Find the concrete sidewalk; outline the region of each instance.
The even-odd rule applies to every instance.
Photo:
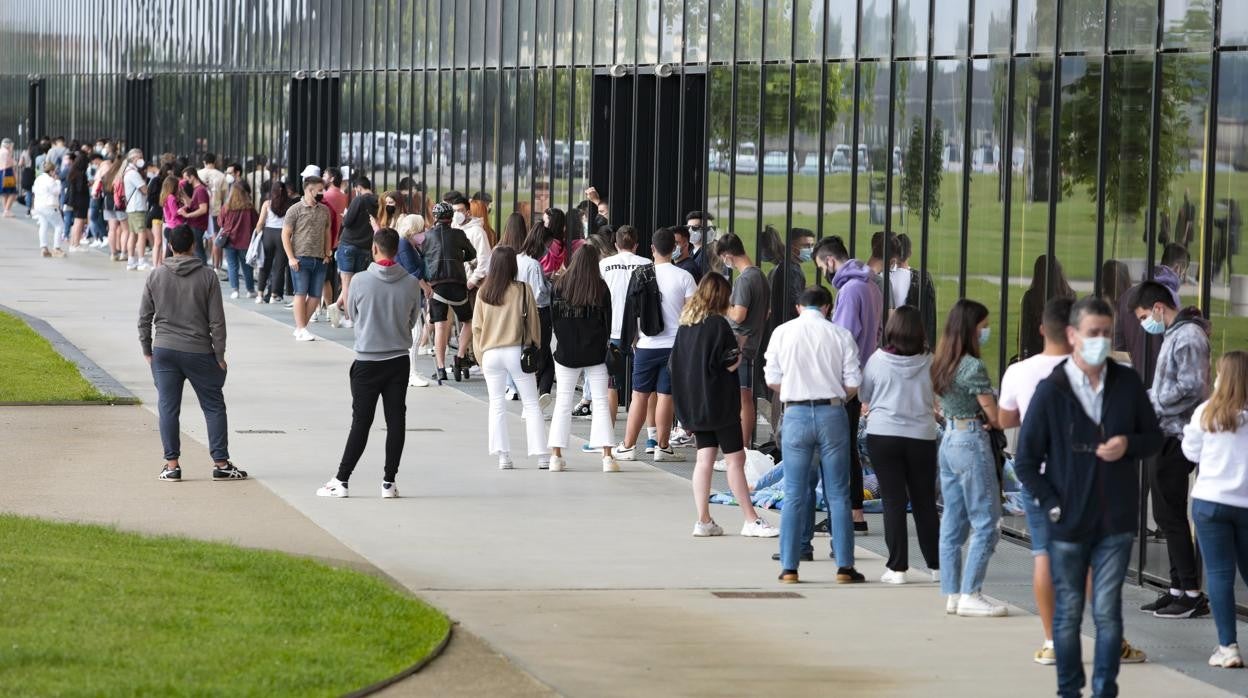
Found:
[[[775,542],[740,538],[692,539],[693,510],[688,482],[642,463],[626,464],[618,476],[599,473],[597,460],[574,451],[567,474],[538,472],[532,458],[517,458],[518,471],[500,472],[485,449],[485,404],[455,390],[432,388],[409,391],[407,444],[399,482],[404,499],[380,501],[381,419],[347,500],[317,499],[313,490],[333,474],[349,426],[348,349],[331,342],[294,343],[286,326],[252,312],[253,306],[229,303],[228,395],[233,459],[276,495],[362,558],[440,607],[540,680],[568,696],[791,694],[795,695],[1052,695],[1054,671],[1030,661],[1039,639],[1038,621],[1020,611],[1006,619],[965,619],[946,616],[935,584],[836,586],[834,562],[803,565],[803,584],[795,588],[776,585]],[[38,258],[33,231],[21,223],[0,222],[0,236],[12,241],[0,249],[0,303],[46,319],[149,405],[155,397],[146,365],[139,354],[134,320],[144,277],[94,254],[47,260]],[[1123,695],[1225,696],[1222,692],[1161,665],[1124,667],[1121,683]],[[799,598],[725,599],[717,591],[797,591]],[[205,436],[197,408],[189,394],[183,429],[202,442]],[[883,570],[882,559],[861,549],[858,567],[873,583]],[[738,510],[718,507],[713,512],[731,534],[740,523]],[[518,418],[512,421],[513,452],[520,453],[523,431]],[[188,463],[188,475],[208,462],[201,447]],[[132,477],[155,481],[147,462]]]

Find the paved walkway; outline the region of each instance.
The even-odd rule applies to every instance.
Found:
[[[317,499],[313,490],[333,473],[349,426],[348,349],[334,342],[294,343],[286,326],[255,312],[255,305],[232,302],[228,308],[230,377],[227,385],[233,458],[266,488],[357,555],[444,610],[542,682],[569,696],[789,694],[865,696],[998,695],[1052,695],[1053,671],[1030,662],[1039,633],[1037,620],[1020,610],[1004,620],[946,617],[938,590],[932,584],[836,586],[832,562],[807,564],[797,589],[775,584],[774,542],[729,537],[695,540],[688,535],[693,516],[688,481],[642,463],[628,464],[619,475],[603,475],[595,458],[574,453],[567,474],[538,472],[532,459],[518,459],[519,470],[500,473],[486,452],[484,404],[461,391],[433,388],[409,391],[407,456],[398,480],[405,498],[383,502],[376,497],[380,478],[381,422],[346,500]],[[97,254],[39,260],[32,228],[20,221],[0,221],[0,303],[45,319],[150,406],[156,396],[136,342],[135,315],[144,278]],[[1224,692],[1159,664],[1124,668],[1123,695],[1214,696]],[[81,467],[113,468],[122,458],[140,464],[119,473],[145,489],[158,453],[138,458],[111,446],[118,436],[111,431],[81,444]],[[255,500],[232,518],[235,526],[284,533]],[[189,481],[177,487],[221,503],[245,491]],[[712,594],[723,591],[797,591],[800,599],[725,599]],[[189,395],[183,428],[202,444],[203,424]],[[873,581],[884,569],[880,557],[860,548],[859,568]],[[134,520],[167,520],[172,505],[153,499]],[[200,445],[185,458],[187,476],[204,473],[209,459]],[[715,514],[731,533],[740,520],[736,509],[716,507]],[[135,427],[153,439],[150,416]],[[532,690],[528,684],[496,693],[505,695]],[[61,516],[77,517],[69,499]],[[52,411],[43,425],[59,425]],[[512,438],[523,434],[516,418]],[[45,512],[37,501],[25,510]]]

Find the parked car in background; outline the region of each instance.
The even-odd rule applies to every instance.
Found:
[[[955,145],[949,144],[944,146],[944,150],[942,154],[942,170],[946,172],[963,172],[963,154],[961,148]]]
[[[839,144],[835,146],[829,166],[829,171],[833,173],[850,173],[853,167],[851,146],[844,144]],[[870,168],[870,158],[865,144],[858,144],[858,161],[857,172],[866,173]]]
[[[975,148],[972,152],[972,172],[983,173],[995,173],[999,171],[1000,150],[997,146],[982,145]]]
[[[758,164],[757,149],[754,143],[750,142],[743,142],[737,148],[735,159],[735,172],[741,174],[752,175],[758,173],[759,168]]]
[[[769,151],[764,154],[763,163],[763,174],[788,174],[788,163],[789,159],[784,151]]]

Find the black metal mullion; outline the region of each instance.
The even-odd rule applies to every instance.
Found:
[[[738,150],[737,135],[737,120],[739,89],[739,75],[738,54],[739,48],[738,33],[738,27],[740,12],[740,3],[744,0],[735,0],[733,4],[733,26],[731,67],[732,77],[730,97],[729,148],[730,146],[729,168],[728,230],[733,230],[735,226],[736,192],[736,168]],[[708,35],[708,51],[710,38]],[[712,241],[704,240],[704,244]]]
[[[760,34],[759,75],[757,115],[757,142],[755,146],[756,174],[755,227],[757,232],[753,254],[756,262],[761,262],[761,245],[764,227],[764,206],[765,200],[763,163],[766,139],[766,131],[765,114],[767,75],[769,67],[766,63],[766,41],[768,26],[768,0],[762,0],[761,5],[762,22]]]
[[[892,303],[891,283],[889,279],[890,267],[888,263],[888,237],[892,235],[893,163],[893,151],[896,141],[897,62],[896,56],[898,7],[896,0],[893,0],[890,22],[889,75],[888,119],[885,156],[886,164],[885,174],[884,233],[881,239],[883,304],[881,322],[881,327],[887,320],[888,310]],[[970,111],[968,103],[968,115]]]
[[[1016,22],[1011,22],[1007,71],[1007,96],[1004,103],[1006,109],[1004,143],[1009,152],[1008,165],[1003,186],[1003,212],[1002,261],[1003,277],[1001,287],[1001,309],[1002,327],[1009,311],[1010,271],[1009,267],[1012,217],[1013,144],[1014,128],[1016,73],[1016,60],[1013,54],[1017,44]],[[999,347],[998,365],[1003,373],[1007,362],[1008,350],[1003,336]],[[1012,0],[1011,18],[1017,14],[1018,0]],[[969,167],[969,163],[964,161],[963,168]]]
[[[1217,115],[1219,95],[1220,63],[1222,52],[1220,46],[1221,3],[1214,2],[1214,47],[1211,58],[1210,92],[1209,105],[1211,112],[1207,120],[1207,144],[1206,151],[1209,155],[1205,164],[1207,181],[1213,183],[1207,189],[1204,203],[1204,218],[1202,246],[1199,275],[1200,279],[1200,292],[1199,301],[1202,312],[1208,317],[1211,304],[1213,248],[1213,243],[1216,183],[1217,133]],[[1228,209],[1227,225],[1230,226],[1230,213]],[[1230,252],[1228,248],[1228,265]]]
[[[787,123],[788,137],[786,162],[787,164],[785,229],[783,239],[783,248],[776,253],[781,257],[775,261],[779,265],[783,288],[788,288],[790,267],[788,263],[792,242],[794,185],[794,170],[793,165],[795,142],[795,129],[794,116],[796,108],[796,91],[797,65],[791,60],[796,53],[796,40],[797,32],[795,28],[790,31],[790,52],[789,89]],[[820,181],[822,178],[822,149],[817,162]],[[820,101],[820,116],[824,104]],[[823,131],[822,120],[818,130]],[[823,190],[820,186],[820,197]]]
[[[1156,259],[1157,217],[1159,190],[1159,169],[1155,157],[1149,157],[1148,198],[1148,217],[1146,221],[1145,236],[1147,247],[1145,277],[1151,278]],[[1163,54],[1158,50],[1154,55],[1153,78],[1150,108],[1151,115],[1150,154],[1156,154],[1160,146],[1160,133],[1161,105],[1160,92],[1162,84]],[[1159,2],[1157,10],[1157,25],[1155,29],[1155,47],[1160,48],[1164,35],[1164,2]],[[1102,102],[1102,115],[1107,105]],[[1144,367],[1146,371],[1151,371],[1153,367]],[[1099,200],[1104,201],[1103,195]]]
[[[815,230],[817,240],[822,240],[824,227],[824,217],[823,212],[825,201],[826,171],[827,162],[825,164],[827,139],[826,108],[828,93],[828,75],[827,34],[829,30],[829,10],[827,0],[824,4],[820,37],[820,100],[818,113],[819,133],[818,145],[819,149],[817,184],[817,200]]]
[[[857,206],[859,171],[859,153],[861,122],[861,56],[862,0],[858,0],[856,16],[853,80],[853,121],[851,143],[850,217],[849,222],[849,250],[854,250],[857,231]],[[822,286],[822,278],[817,279]],[[868,181],[871,176],[868,171]]]
[[[932,174],[929,170],[932,163],[930,155],[933,123],[933,93],[936,62],[934,58],[934,20],[937,0],[929,0],[927,55],[926,63],[927,67],[925,90],[925,107],[922,150],[923,154],[921,197],[922,195],[919,247],[922,255],[928,244],[929,234],[929,204]],[[967,43],[969,56],[972,39],[973,23],[968,20],[968,34]],[[925,312],[923,294],[919,293],[919,298],[913,300],[921,311]],[[974,0],[969,1],[968,18],[974,17]],[[968,59],[966,63],[968,70],[973,70],[973,60]],[[968,198],[970,193],[964,190],[961,195]],[[884,266],[889,267],[887,258]],[[926,270],[925,264],[919,269]],[[884,247],[887,251],[887,240]]]
[[[1059,1],[1056,6],[1055,19],[1055,48],[1051,96],[1051,114],[1050,133],[1048,211],[1045,286],[1045,297],[1047,298],[1054,278],[1056,247],[1056,228],[1057,206],[1060,184],[1059,167],[1060,163],[1058,150],[1060,130],[1062,57],[1061,53],[1062,25],[1064,4]]]
[[[712,74],[710,56],[710,40],[712,28],[712,13],[708,11],[706,22],[706,35],[707,39],[705,59],[706,69],[703,91],[702,110],[704,144],[708,155],[711,142],[709,117]],[[703,183],[700,202],[701,210],[705,213],[709,206],[709,182],[710,176],[709,167],[706,167],[706,174],[703,178]],[[699,166],[706,166],[706,162]],[[702,225],[707,225],[705,220]]]

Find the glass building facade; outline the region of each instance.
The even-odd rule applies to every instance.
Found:
[[[1115,297],[1129,284],[1150,276],[1166,242],[1185,243],[1193,259],[1180,295],[1212,318],[1214,354],[1248,346],[1248,260],[1241,240],[1248,171],[1248,2],[1240,0],[389,0],[260,2],[256,0],[49,0],[33,13],[27,3],[0,0],[0,132],[22,143],[32,134],[122,138],[151,152],[218,153],[228,160],[348,166],[389,189],[409,175],[432,191],[491,192],[497,227],[508,213],[573,207],[591,185],[610,198],[612,223],[632,222],[647,233],[697,208],[714,214],[718,229],[744,235],[767,271],[779,255],[776,242],[795,226],[843,238],[857,258],[869,256],[871,233],[888,228],[913,240],[912,264],[934,277],[937,318],[961,296],[989,306],[994,329],[986,360],[997,377],[1012,358],[1034,352],[1034,333],[1019,323],[1024,296],[1046,298],[1058,284],[1043,260],[1052,260],[1074,291]],[[1140,544],[1144,571],[1165,576],[1164,546]]]

